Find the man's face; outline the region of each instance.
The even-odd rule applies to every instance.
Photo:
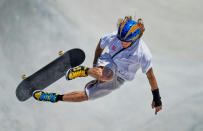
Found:
[[[122,47],[125,48],[129,47],[132,43],[133,42],[127,42],[121,41]]]

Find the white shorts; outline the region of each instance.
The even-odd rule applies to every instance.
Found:
[[[115,76],[114,76],[113,80],[108,82],[101,82],[97,80],[90,81],[90,82],[86,84],[85,89],[86,93],[88,97],[88,100],[93,100],[104,96],[109,94],[110,93],[114,90],[119,88],[124,82],[124,80],[119,77]]]

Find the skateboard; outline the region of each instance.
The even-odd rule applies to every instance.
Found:
[[[42,68],[33,74],[29,76],[25,75],[25,74],[21,77],[23,78],[22,82],[17,86],[16,92],[16,96],[18,100],[23,102],[24,101],[28,100],[32,95],[32,93],[36,90],[42,90],[46,88],[50,85],[58,80],[65,75],[65,74],[70,68],[78,66],[83,63],[83,62],[85,59],[85,54],[83,50],[76,48],[77,49],[72,49],[65,52],[61,51],[59,53],[60,56],[47,65]]]

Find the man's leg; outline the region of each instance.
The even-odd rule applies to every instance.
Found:
[[[98,80],[100,80],[102,76],[103,67],[92,67],[94,68],[89,68],[88,73],[88,75],[93,77],[97,79]]]
[[[85,91],[74,91],[76,92],[67,93],[69,94],[64,94],[62,98],[62,101],[73,102],[80,102],[88,100],[88,96],[87,96]]]
[[[85,91],[77,91],[70,93],[62,95],[60,95],[56,93],[50,93],[42,91],[35,91],[33,94],[33,96],[36,100],[41,101],[46,101],[54,103],[60,101],[75,102],[80,102],[88,100],[88,96],[87,96]]]
[[[113,71],[109,68],[100,66],[101,67],[86,68],[88,67],[78,66],[80,67],[76,67],[69,70],[66,75],[66,79],[69,80],[76,79],[74,78],[80,77],[84,77],[89,75],[95,78],[100,81],[110,81],[112,80],[114,75]]]
[[[113,71],[109,68],[105,67],[92,67],[94,68],[90,68],[88,71],[88,75],[89,75],[95,78],[100,81],[105,81],[103,82],[111,81],[113,79],[114,75]]]

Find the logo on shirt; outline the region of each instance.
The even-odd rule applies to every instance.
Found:
[[[116,46],[113,46],[112,49],[113,50],[115,51],[116,50]]]

